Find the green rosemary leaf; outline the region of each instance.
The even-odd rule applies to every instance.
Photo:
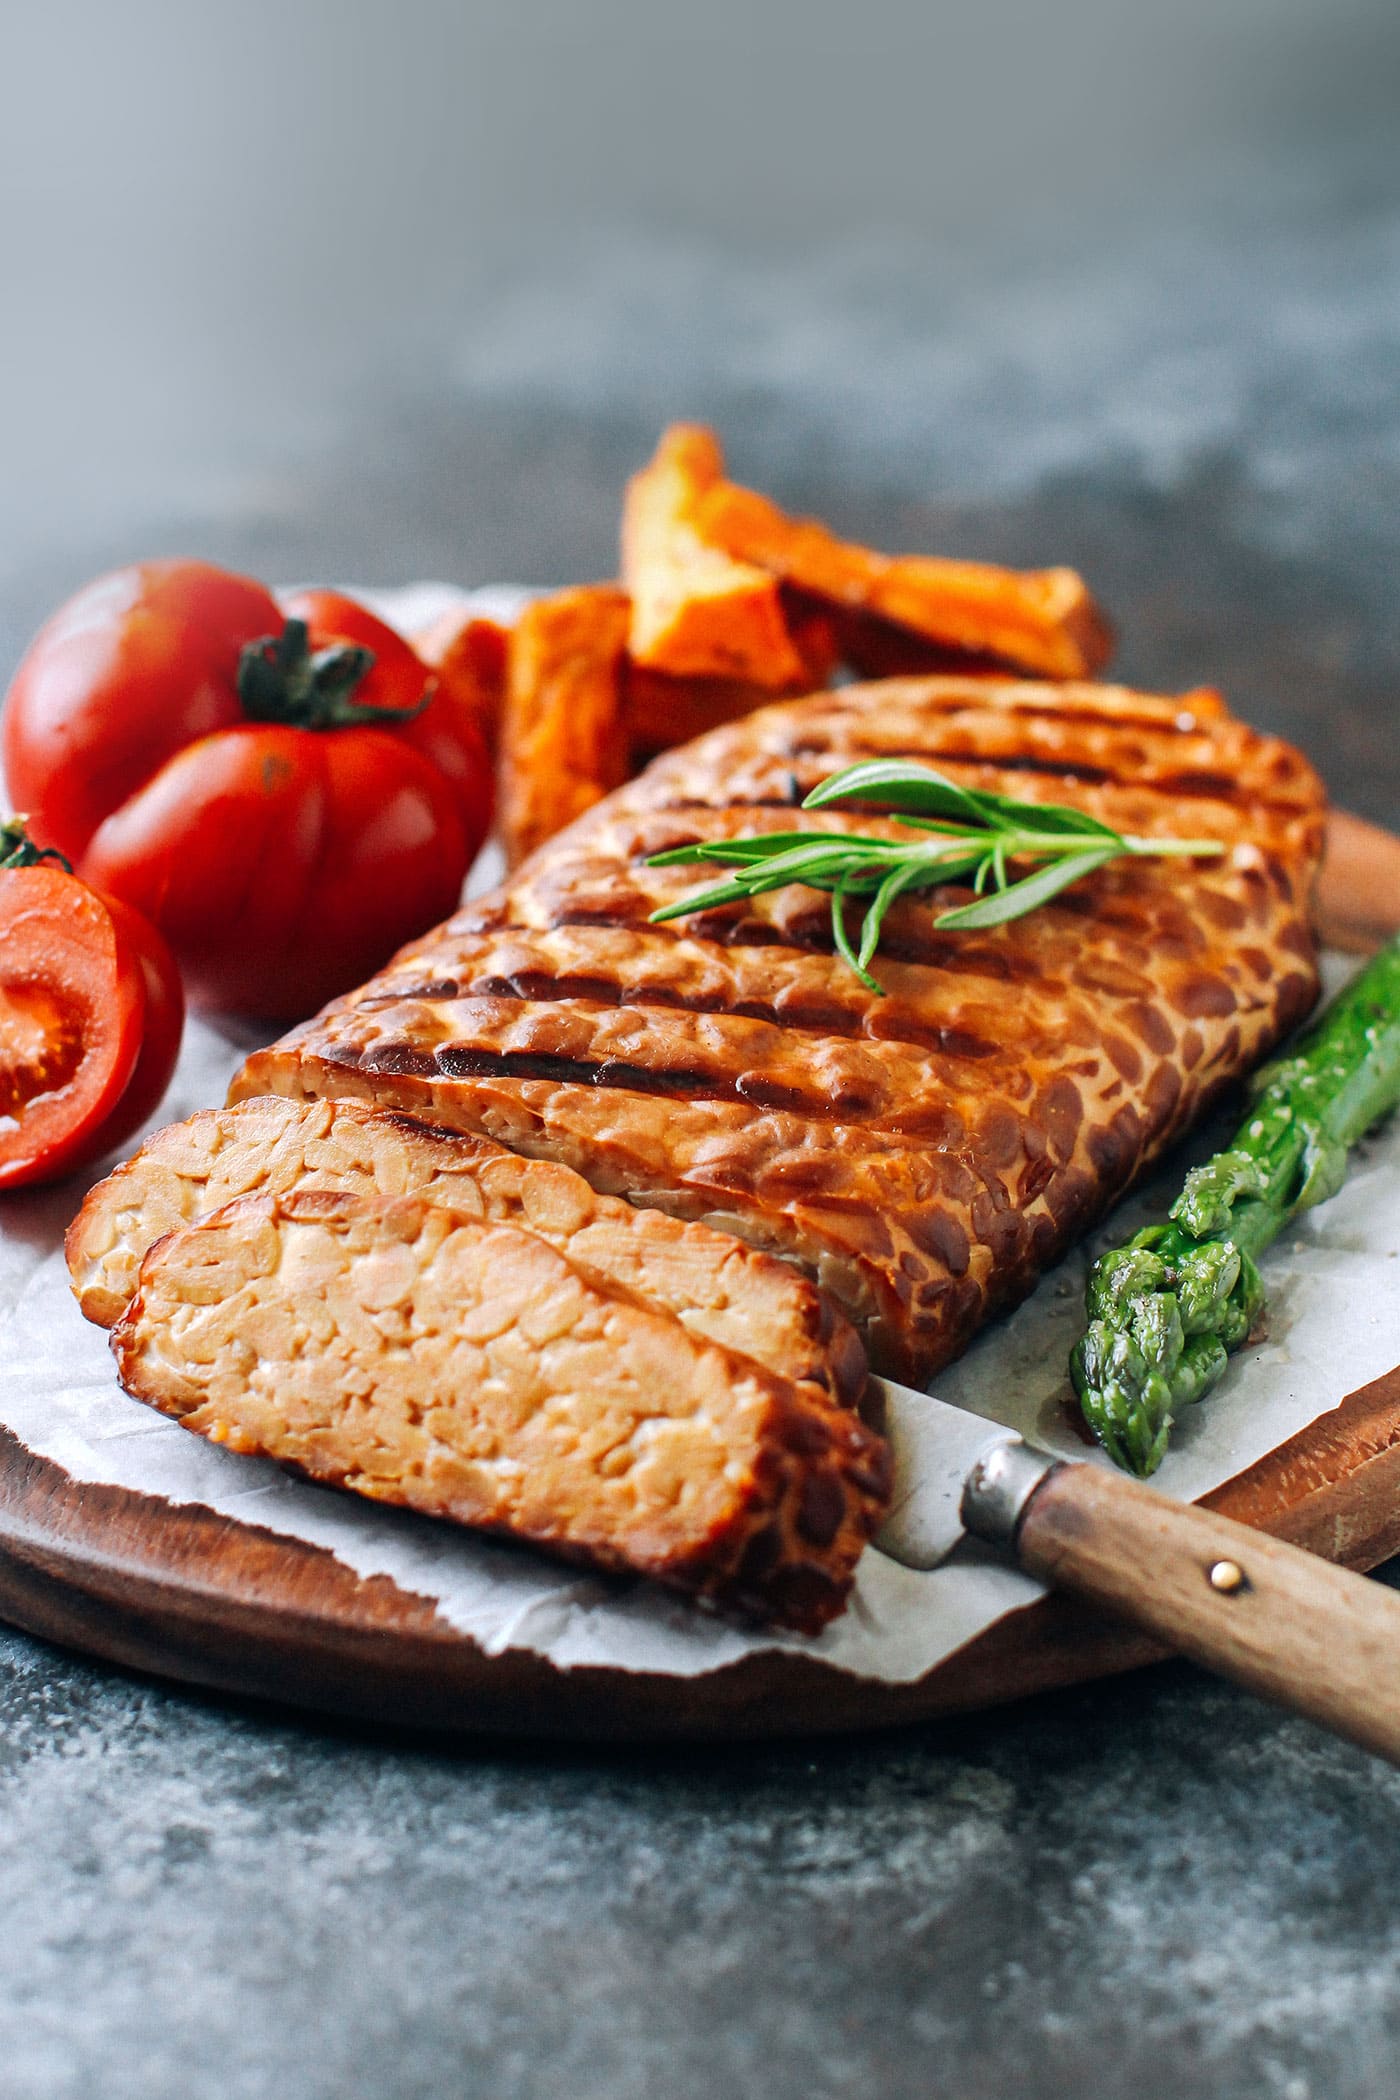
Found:
[[[878,996],[884,996],[883,989],[869,972],[851,945],[845,923],[846,883],[842,880],[837,882],[832,894],[831,915],[833,941],[836,951],[867,987]]]
[[[967,837],[971,828],[967,822],[924,818],[901,812],[891,813],[895,821],[905,828],[919,830],[944,837],[962,839]]]
[[[711,863],[728,864],[767,859],[775,853],[813,845],[824,845],[844,849],[850,841],[850,834],[795,831],[752,834],[741,838],[724,838],[667,849],[648,858],[648,866],[664,866]]]
[[[979,799],[993,807],[1009,828],[1040,833],[1082,834],[1121,842],[1121,834],[1086,812],[1067,806],[1050,803],[1029,802],[1015,798],[979,791]]]
[[[649,865],[710,864],[734,868],[732,877],[652,913],[652,923],[661,923],[754,897],[796,883],[832,893],[833,947],[871,990],[881,990],[869,971],[889,908],[904,894],[970,881],[975,901],[943,913],[934,921],[939,928],[972,930],[1005,923],[1032,911],[1108,861],[1121,857],[1217,855],[1225,850],[1219,840],[1127,837],[1076,808],[965,789],[927,766],[908,760],[866,761],[833,774],[807,796],[806,809],[849,800],[882,802],[912,836],[906,840],[849,833],[783,832],[697,843],[653,856]],[[868,897],[858,950],[853,946],[844,919],[848,902]],[[1012,880],[1011,865],[1040,864],[1019,880]]]
[[[865,974],[876,950],[886,914],[901,893],[926,879],[926,873],[914,863],[895,868],[885,875],[867,911],[857,960],[859,969]]]
[[[658,924],[734,902],[746,901],[751,892],[741,880],[731,880],[691,894],[682,900],[659,909],[649,915],[649,923]]]
[[[878,842],[843,841],[836,847],[822,841],[786,850],[748,868],[740,879],[763,891],[796,881],[823,887],[869,864],[872,858],[880,858]],[[877,847],[873,857],[868,848],[872,842]],[[891,848],[891,856],[900,849]]]
[[[973,930],[1009,922],[1039,907],[1070,885],[1118,856],[1118,849],[1106,841],[1100,846],[1091,846],[1082,851],[1058,858],[1034,873],[975,902],[940,914],[934,924],[941,930]]]
[[[945,886],[961,883],[974,873],[986,856],[986,848],[980,841],[969,850],[926,858],[919,849],[910,849],[907,860],[912,872],[912,878],[907,887],[914,890]]]
[[[901,812],[950,818],[982,827],[990,821],[1001,822],[988,807],[993,799],[963,788],[931,768],[914,762],[897,760],[871,760],[845,768],[824,780],[803,800],[803,809],[817,809],[838,801],[886,802]]]

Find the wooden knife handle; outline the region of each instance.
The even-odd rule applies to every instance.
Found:
[[[1126,1477],[1086,1462],[1055,1466],[1032,1493],[1020,1521],[1016,1550],[1022,1566],[1054,1587],[1071,1591],[1157,1635],[1171,1647],[1394,1763],[1400,1763],[1400,1594],[1227,1518],[1171,1500]]]
[[[1329,812],[1324,856],[1315,891],[1313,915],[1317,934],[1323,944],[1356,953],[1371,953],[1400,928],[1400,837],[1339,809]]]

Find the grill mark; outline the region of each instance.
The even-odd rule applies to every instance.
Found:
[[[1226,803],[1237,812],[1257,804],[1266,808],[1288,809],[1293,805],[1252,794],[1230,775],[1201,767],[1137,775],[1087,760],[1059,759],[1036,755],[982,757],[926,747],[918,752],[891,752],[880,749],[839,753],[839,765],[850,764],[864,755],[909,758],[939,764],[955,776],[958,769],[1054,779],[1080,786],[1114,789],[1155,798],[1169,804],[1183,799]],[[751,796],[730,792],[729,801],[736,808],[791,808],[791,799],[761,794]],[[656,814],[716,807],[700,798],[680,796],[647,805]],[[792,757],[802,758],[820,755],[838,759],[825,744],[793,744]]]
[[[795,1034],[906,1046],[973,1061],[1002,1054],[1006,1047],[970,1029],[902,1021],[897,1028],[871,1036],[856,1014],[834,1009],[804,1014],[800,1008],[781,1009],[772,1001],[686,993],[659,986],[629,986],[593,978],[548,975],[541,970],[472,980],[469,993],[543,1003],[580,998],[610,1005],[684,1011],[727,1019],[751,1019]]]
[[[361,1002],[361,1011],[372,1012],[412,999],[450,1005],[454,1000],[485,997],[542,1005],[565,1001],[586,1001],[614,1008],[646,1008],[759,1022],[797,1034],[912,1047],[972,1061],[1004,1054],[1006,1047],[970,1029],[909,1021],[873,1037],[866,1031],[858,1014],[835,1008],[805,1014],[798,1008],[782,1011],[773,1001],[697,994],[662,985],[630,985],[592,975],[547,972],[538,968],[505,975],[487,972],[421,986],[408,985]]]
[[[879,700],[904,711],[960,711],[1015,718],[1028,713],[1045,714],[1056,720],[1069,717],[1109,724],[1139,720],[1153,726],[1182,727],[1181,716],[1190,714],[1203,734],[1229,730],[1251,732],[1230,713],[1217,689],[1197,686],[1175,694],[1142,691],[1122,684],[1082,679],[1054,680],[1013,672],[995,680],[951,667],[946,671],[893,674],[856,682],[822,694],[827,716],[864,712]]]
[[[1109,769],[1089,761],[1076,761],[1020,754],[1013,756],[996,755],[984,758],[965,752],[946,752],[935,746],[925,745],[917,755],[922,762],[941,761],[949,765],[993,765],[1000,771],[1035,774],[1072,780],[1085,785],[1125,784],[1121,776]],[[830,746],[822,739],[794,738],[789,747],[792,757],[808,757],[830,752]],[[915,757],[914,753],[890,753],[882,746],[869,746],[871,756]]]
[[[1126,705],[1115,706],[1098,703],[1082,685],[1057,685],[1052,695],[1021,702],[1005,696],[1007,686],[1025,688],[1013,670],[1000,669],[991,657],[981,659],[976,670],[968,663],[950,664],[945,672],[912,673],[917,681],[937,677],[963,690],[925,690],[910,698],[907,675],[866,679],[833,695],[838,702],[850,691],[859,695],[861,708],[878,704],[885,688],[889,698],[907,709],[911,704],[943,718],[956,714],[1006,721],[1082,722],[1108,728],[1145,729],[1170,735],[1207,734],[1233,725],[1231,718],[1188,693],[1178,697],[1139,695],[1119,687],[1106,690],[1123,695]],[[989,682],[985,691],[966,690],[967,680],[979,675]],[[839,719],[849,719],[855,712],[855,704],[830,710]],[[1155,696],[1158,706],[1145,704]],[[1030,690],[1043,690],[1032,681]]]
[[[532,1053],[505,1053],[448,1045],[431,1055],[414,1052],[411,1062],[404,1059],[402,1045],[389,1043],[356,1054],[349,1047],[322,1053],[367,1073],[453,1080],[469,1079],[536,1080],[684,1100],[691,1103],[724,1102],[752,1110],[776,1109],[812,1120],[827,1120],[806,1093],[774,1082],[767,1086],[722,1081],[714,1074],[674,1069],[663,1071],[611,1059],[592,1063],[586,1060]],[[890,1133],[891,1142],[898,1144],[898,1133]]]
[[[595,1038],[566,1052],[493,1043],[489,1018],[471,1043],[443,1042],[433,1050],[422,1049],[408,1036],[388,1036],[363,1047],[347,1047],[348,1058],[362,1070],[392,1077],[467,1079],[495,1077],[540,1080],[696,1101],[736,1102],[762,1110],[779,1110],[810,1122],[856,1124],[878,1120],[891,1136],[908,1143],[943,1133],[948,1120],[941,1099],[931,1100],[924,1085],[925,1074],[899,1062],[900,1043],[860,1045],[869,1054],[863,1064],[805,1067],[801,1057],[786,1056],[783,1042],[774,1045],[766,1062],[760,1045],[742,1042],[717,1045],[698,1062],[687,1061],[683,1053],[667,1063],[665,1043],[652,1041],[648,1063],[611,1052]],[[999,1098],[983,1081],[945,1075],[943,1093]],[[564,1027],[589,1018],[551,1008],[525,1015],[530,1022],[558,1012]]]
[[[1151,764],[1156,757],[1176,764],[1181,738],[1193,739],[1201,758],[1251,756],[1256,770],[1276,769],[1279,757],[1287,758],[1289,771],[1299,771],[1298,755],[1232,721],[1197,720],[1194,728],[1186,731],[1179,720],[1092,714],[1052,703],[1039,710],[970,705],[948,708],[920,705],[900,707],[895,696],[881,709],[879,692],[860,706],[832,706],[813,716],[804,715],[786,737],[767,735],[749,742],[763,750],[810,748],[818,738],[828,749],[837,745],[864,749],[872,755],[887,755],[904,745],[931,755],[940,741],[963,747],[948,754],[989,763],[1013,762],[1027,744],[1044,744],[1066,758],[1098,746],[1108,751],[1130,745],[1130,762]],[[760,726],[771,733],[786,726],[783,710],[777,710]],[[1028,725],[1049,724],[1055,735],[1033,735]]]
[[[586,1061],[534,1053],[497,1053],[448,1045],[440,1048],[428,1066],[428,1072],[449,1079],[489,1077],[544,1080],[554,1083],[616,1088],[630,1092],[688,1099],[743,1099],[731,1088],[716,1088],[710,1075],[679,1070],[661,1071],[610,1059],[592,1065]],[[378,1050],[365,1053],[360,1060],[362,1069],[381,1070]]]
[[[563,902],[549,909],[543,930],[596,927],[659,940],[701,939],[719,946],[768,949],[834,958],[828,903],[824,897],[777,920],[758,914],[746,901],[722,906],[656,927],[648,921],[654,899],[633,896],[614,904],[609,913],[575,909]],[[957,979],[958,984],[983,982],[1002,988],[1011,985],[1025,993],[1040,991],[1056,997],[1059,973],[1047,970],[1037,952],[1011,946],[973,951],[965,935],[942,933],[915,918],[916,906],[904,902],[895,906],[882,925],[879,953],[883,958]],[[1042,913],[1080,921],[1090,911],[1105,917],[1102,899],[1091,903],[1066,893],[1042,907]],[[928,911],[972,895],[952,889],[929,893],[922,903]],[[1144,917],[1143,933],[1150,938],[1152,922]]]
[[[1044,750],[997,748],[1026,717],[1009,711],[981,716],[995,723],[999,736],[979,739],[975,732],[951,739],[944,719],[885,723],[882,735],[855,713],[792,722],[781,709],[762,725],[767,734],[738,737],[721,732],[713,747],[675,753],[657,765],[633,793],[633,808],[654,808],[666,801],[695,795],[690,783],[732,780],[734,772],[777,771],[795,761],[824,760],[823,771],[864,758],[908,758],[1009,779],[1039,772],[1084,785],[1167,798],[1220,799],[1236,810],[1263,808],[1292,813],[1313,806],[1313,782],[1306,766],[1284,747],[1274,749],[1228,723],[1233,734],[1211,733],[1215,725],[1202,724],[1193,733],[1158,725],[1104,720],[1087,736],[1068,735]]]
[[[743,905],[695,916],[705,922],[702,934],[681,921],[652,926],[646,916],[652,900],[633,896],[619,902],[606,917],[594,910],[577,911],[564,904],[550,911],[544,927],[513,917],[463,929],[467,938],[486,932],[494,939],[517,935],[527,940],[555,931],[594,930],[644,939],[659,950],[697,939],[722,947],[778,949],[799,956],[813,955],[835,963],[825,902],[813,907],[807,921],[781,926],[762,918],[745,916]],[[1011,983],[1024,995],[1062,999],[1066,989],[1056,973],[1046,971],[1036,955],[1008,946],[998,949],[978,945],[966,935],[939,934],[927,927],[912,938],[898,917],[886,920],[879,951],[884,958],[929,971],[935,982],[927,989],[935,997],[945,976],[993,1001]],[[545,981],[561,986],[546,996],[593,998],[595,984],[604,1003],[653,1004],[773,1020],[784,1027],[806,1027],[798,1015],[760,1010],[767,1002],[696,1003],[676,989],[629,987],[625,999],[616,993],[616,981],[582,974],[575,990],[561,988],[576,981],[546,971]],[[385,995],[357,1001],[360,1010],[373,1010],[396,999],[438,996],[431,983],[386,989]],[[810,1024],[815,1032],[862,1034],[858,1014],[847,1026],[833,1007],[830,1018]],[[445,998],[489,994],[486,983],[468,984],[461,964]],[[492,979],[489,995],[530,997],[535,992],[507,990],[510,978]],[[907,1040],[925,1047],[925,1034],[911,1030]],[[887,1040],[906,1040],[903,1030]]]
[[[1226,726],[1222,719],[1202,709],[1199,713],[1187,698],[1163,707],[1161,713],[1144,708],[1104,709],[1070,697],[1022,705],[986,703],[981,708],[962,695],[943,703],[941,696],[932,696],[924,703],[943,719],[955,712],[1005,722],[1037,721],[1086,723],[1107,729],[1145,730],[1171,736],[1211,734],[1212,729]]]
[[[869,832],[896,841],[911,836],[895,815],[872,808],[799,812],[790,807],[786,761],[769,753],[759,765],[749,761],[723,772],[694,768],[642,775],[623,802],[604,808],[555,855],[548,854],[513,889],[518,896],[537,882],[555,880],[584,860],[634,862],[664,848],[732,834],[747,820],[760,831],[789,829]],[[1317,849],[1304,838],[1316,815],[1286,799],[1269,799],[1219,772],[1180,769],[1153,782],[1131,772],[1121,779],[1079,780],[1062,796],[1123,832],[1169,836],[1185,829],[1206,830],[1229,846],[1247,843],[1290,863]],[[1012,768],[945,761],[948,775],[975,789],[1014,789],[1019,783]],[[831,770],[862,754],[834,749],[827,765],[802,761],[806,785],[813,786]],[[1179,812],[1183,800],[1190,804],[1190,825],[1183,825]]]

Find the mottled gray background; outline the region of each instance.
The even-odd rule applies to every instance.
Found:
[[[1355,807],[1400,823],[1395,691],[1400,669],[1400,14],[1389,0],[1181,0],[1169,7],[814,0],[498,0],[0,4],[0,676],[49,605],[101,565],[145,551],[197,551],[278,576],[557,580],[611,569],[620,483],[674,412],[714,418],[741,473],[879,543],[1082,565],[1122,622],[1124,672],[1163,685],[1218,679],[1251,717],[1298,738]],[[200,1700],[0,1637],[0,1898],[4,2100],[429,2100],[690,2100],[703,2094],[1131,2100],[1389,2100],[1400,2084],[1400,1779],[1181,1666],[896,1739],[636,1757],[405,1744]]]

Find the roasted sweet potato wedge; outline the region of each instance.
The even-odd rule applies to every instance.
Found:
[[[769,690],[741,680],[675,676],[631,663],[629,658],[624,671],[625,710],[632,763],[636,768],[660,753],[752,712],[775,698]]]
[[[453,609],[409,637],[418,656],[438,674],[440,686],[450,692],[456,705],[466,711],[478,729],[489,752],[496,754],[504,698],[509,630],[492,620],[464,610]]]
[[[1098,670],[1111,655],[1112,633],[1081,577],[1069,568],[1015,571],[983,564],[917,555],[891,557],[839,540],[817,521],[792,519],[766,497],[714,476],[697,498],[691,513],[695,534],[715,553],[760,568],[811,596],[882,619],[938,645],[997,660],[999,664],[1052,679],[1083,679]]]
[[[1004,680],[1008,668],[997,658],[939,643],[872,613],[843,607],[835,609],[833,623],[840,661],[859,678],[869,680],[938,675],[963,676],[992,676]]]
[[[670,674],[739,680],[773,691],[800,690],[808,673],[790,632],[777,579],[767,570],[730,557],[697,535],[693,520],[698,503],[723,475],[723,458],[713,433],[698,426],[675,425],[665,433],[650,464],[630,480],[625,499],[621,539],[622,580],[632,598],[628,650],[638,665]]]
[[[628,778],[629,748],[622,692],[622,664],[628,629],[629,600],[613,585],[591,585],[562,591],[527,605],[510,636],[498,769],[499,834],[509,868]]]
[[[681,677],[651,669],[627,658],[624,669],[625,706],[633,766],[639,766],[657,754],[746,715],[780,697],[796,697],[825,687],[846,654],[841,642],[842,612],[784,590],[783,601],[790,635],[803,665],[803,676],[788,694],[738,679],[715,677]]]

